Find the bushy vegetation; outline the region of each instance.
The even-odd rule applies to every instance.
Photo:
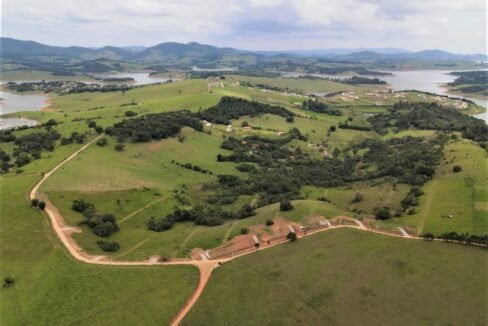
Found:
[[[38,82],[21,82],[23,83],[9,82],[6,85],[7,89],[18,92],[25,92],[40,91],[47,93],[56,92],[62,94],[67,94],[87,92],[111,92],[120,91],[124,92],[133,88],[133,86],[112,84],[107,85],[96,83],[87,83],[75,81],[45,81],[43,80]]]
[[[97,243],[98,247],[104,251],[109,252],[114,252],[119,250],[120,249],[120,245],[116,242],[107,241],[103,240],[98,240]]]
[[[229,124],[231,119],[238,119],[243,116],[249,116],[253,117],[265,114],[272,114],[281,116],[285,118],[294,116],[294,113],[284,108],[278,106],[274,106],[257,102],[234,97],[229,97],[222,97],[218,104],[208,109],[199,112],[198,115],[201,119],[220,124]]]
[[[134,142],[147,142],[151,140],[161,140],[178,134],[183,126],[187,126],[199,131],[203,131],[203,124],[190,111],[176,111],[172,112],[169,112],[153,114],[127,120],[117,123],[112,127],[106,128],[106,134],[116,137],[121,141],[130,140]]]
[[[429,130],[460,131],[464,137],[478,142],[484,142],[488,141],[488,127],[484,121],[464,114],[454,109],[443,107],[435,103],[421,103],[399,102],[394,105],[388,112],[377,114],[367,119],[372,125],[374,130],[381,134],[386,134],[390,128],[394,128],[394,130],[420,129]]]
[[[350,77],[352,78],[348,78],[340,80],[341,83],[356,85],[363,84],[379,85],[383,85],[387,82],[378,78],[371,78],[355,76]]]
[[[31,133],[17,137],[9,131],[4,131],[0,132],[0,142],[14,142],[15,146],[13,148],[11,156],[1,149],[0,150],[0,168],[1,172],[8,172],[11,167],[15,164],[17,167],[21,167],[29,163],[35,159],[41,159],[41,151],[53,151],[55,148],[55,142],[60,138],[60,134],[58,132],[50,130],[51,131],[40,131]],[[12,157],[16,158],[14,164],[10,163]]]
[[[165,231],[171,229],[176,222],[193,222],[198,225],[215,226],[223,224],[225,220],[234,219],[241,219],[255,215],[254,208],[248,204],[245,204],[241,209],[236,212],[234,211],[225,211],[219,206],[206,206],[198,205],[191,209],[178,209],[164,217],[159,219],[152,217],[147,223],[148,229],[157,232]]]
[[[60,144],[63,145],[67,145],[72,143],[76,143],[81,144],[83,143],[85,139],[85,135],[77,132],[72,132],[70,136],[71,137],[67,137],[61,138]]]
[[[440,235],[436,236],[430,233],[423,234],[423,237],[428,240],[439,239],[450,241],[462,242],[468,244],[477,244],[479,245],[488,246],[488,235],[481,235],[483,236],[476,235],[472,235],[465,233],[460,234],[456,232],[448,232]]]
[[[301,109],[308,110],[315,112],[327,114],[329,115],[340,116],[343,114],[340,110],[336,109],[330,107],[326,104],[317,100],[307,100],[302,103]]]
[[[479,71],[462,71],[452,72],[449,74],[459,76],[451,83],[448,84],[453,86],[457,85],[472,84],[480,84],[484,85],[488,84],[488,71],[484,71],[483,70]]]
[[[97,214],[96,210],[95,205],[84,201],[83,199],[73,201],[72,208],[75,211],[82,213],[85,218],[86,219],[79,224],[83,225],[87,225],[92,231],[96,235],[102,237],[108,237],[119,229],[116,223],[116,219],[114,215],[110,214]]]

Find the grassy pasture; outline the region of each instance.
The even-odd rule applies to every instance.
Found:
[[[392,325],[433,324],[458,324],[481,325],[486,322],[486,277],[481,273],[472,273],[485,267],[488,253],[481,249],[458,245],[398,239],[352,230],[341,229],[327,232],[276,247],[226,263],[215,271],[200,299],[184,321],[182,325],[199,325],[202,320],[213,325],[252,325],[256,324],[277,325],[348,325],[369,324]]]
[[[486,206],[488,199],[488,194],[486,190],[488,186],[487,171],[487,154],[483,149],[469,141],[465,140],[450,143],[445,149],[445,160],[437,167],[435,178],[424,186],[425,195],[421,197],[417,215],[402,218],[398,221],[408,224],[416,225],[419,232],[429,232],[435,234],[452,231],[479,234],[486,234],[488,230],[488,213]],[[452,172],[453,165],[460,165],[464,171],[457,173]]]
[[[106,325],[108,320],[113,324],[133,324],[144,325],[167,324],[186,300],[198,283],[198,272],[195,268],[186,266],[142,267],[116,267],[89,265],[74,261],[69,255],[53,233],[45,215],[31,207],[27,199],[28,192],[37,180],[39,176],[19,176],[17,177],[1,177],[0,182],[1,189],[0,224],[0,277],[12,276],[16,281],[13,287],[0,289],[0,324],[5,325],[50,325],[57,324]]]
[[[217,136],[194,131],[187,127],[181,132],[185,137],[184,143],[175,138],[169,138],[158,142],[142,143],[125,143],[125,151],[121,152],[114,151],[115,141],[109,137],[109,144],[104,147],[93,145],[65,165],[44,184],[44,190],[87,191],[108,191],[148,187],[163,190],[171,190],[183,184],[190,185],[214,180],[215,176],[187,170],[172,163],[172,159],[181,163],[191,163],[212,171],[216,174],[239,174],[232,162],[216,162],[216,156],[220,153],[225,154],[229,152],[220,148],[221,139]]]

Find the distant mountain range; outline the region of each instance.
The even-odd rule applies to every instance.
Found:
[[[131,61],[149,63],[165,62],[177,60],[181,63],[185,61],[205,64],[206,60],[213,62],[232,57],[232,61],[255,62],[262,59],[272,57],[284,59],[304,57],[363,62],[411,60],[442,61],[487,61],[487,56],[483,54],[462,55],[439,50],[427,50],[416,52],[398,48],[370,48],[346,49],[342,48],[287,51],[249,51],[230,48],[224,48],[192,42],[186,44],[171,42],[162,43],[151,47],[121,47],[107,46],[100,48],[91,48],[74,46],[66,47],[44,45],[34,41],[26,41],[9,38],[0,38],[0,55],[2,59],[25,59],[39,57],[60,57],[87,61],[101,59]]]

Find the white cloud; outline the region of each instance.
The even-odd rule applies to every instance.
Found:
[[[3,35],[24,39],[34,39],[45,43],[65,45],[72,44],[95,46],[107,44],[121,45],[136,44],[150,45],[165,41],[197,41],[236,47],[257,48],[282,48],[356,46],[393,46],[417,49],[434,47],[463,52],[486,52],[486,0],[447,1],[443,0],[270,0],[85,0],[3,0],[2,21]]]

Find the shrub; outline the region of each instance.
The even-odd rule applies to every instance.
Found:
[[[335,132],[336,130],[336,126],[332,125],[329,129],[331,132]]]
[[[118,152],[124,151],[125,147],[125,145],[123,144],[116,144],[114,148],[115,148],[116,151],[120,151]]]
[[[297,240],[297,236],[295,232],[289,232],[287,235],[287,239],[291,241],[295,241]]]
[[[274,221],[271,219],[267,219],[265,223],[266,226],[270,226],[274,225]]]
[[[118,251],[120,247],[118,243],[117,242],[113,242],[101,240],[98,240],[97,243],[98,247],[104,251],[109,252],[113,252]]]
[[[291,123],[295,122],[294,121],[294,117],[293,116],[289,116],[286,118],[286,122]]]
[[[125,112],[125,114],[124,112],[125,116],[129,117],[136,116],[137,114],[136,112],[129,110]]]
[[[362,201],[363,199],[363,195],[360,193],[356,193],[356,194],[351,203],[358,203]]]
[[[457,173],[462,171],[462,167],[458,165],[454,165],[452,171],[453,169],[453,172]]]
[[[153,217],[151,217],[147,224],[148,229],[152,231],[159,232],[165,231],[171,229],[174,223],[174,222],[171,221],[166,219],[161,219],[157,220]]]
[[[4,278],[3,287],[6,288],[10,287],[14,285],[15,281],[12,277],[8,276]]]
[[[243,234],[244,235],[249,233],[249,229],[247,228],[242,228],[241,230],[241,234]]]
[[[280,211],[289,211],[294,209],[293,205],[292,204],[289,200],[282,200],[280,203]]]
[[[377,208],[375,211],[375,215],[377,219],[385,220],[390,218],[391,216],[390,211],[387,207],[383,207],[381,208]]]
[[[40,201],[36,198],[34,198],[31,200],[31,204],[33,207],[37,207],[39,202]]]
[[[43,201],[39,201],[37,207],[42,210],[44,210],[46,206],[46,203]]]
[[[108,142],[106,138],[102,138],[100,139],[95,143],[99,146],[102,147],[106,146]]]

